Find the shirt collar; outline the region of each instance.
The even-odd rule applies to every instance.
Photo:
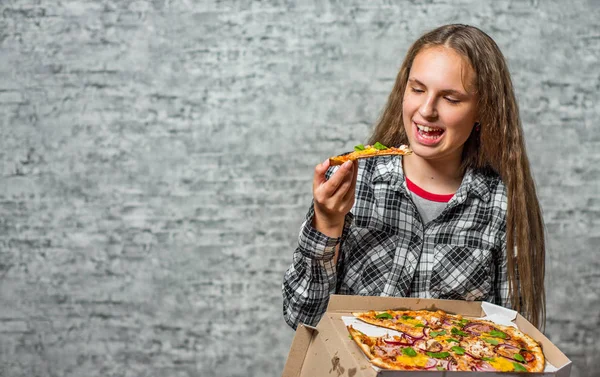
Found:
[[[392,155],[390,156],[383,156],[373,159],[375,164],[372,179],[372,183],[381,182],[389,183],[391,189],[409,194],[405,181],[402,166],[402,157],[398,155]],[[485,174],[478,172],[473,169],[469,168],[463,178],[462,182],[453,199],[453,200],[463,201],[467,197],[469,193],[475,195],[487,203],[491,198],[491,189]]]

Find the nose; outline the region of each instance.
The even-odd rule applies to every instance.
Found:
[[[427,119],[436,118],[437,116],[436,104],[435,99],[433,96],[426,96],[421,104],[419,108],[419,114],[423,117]]]

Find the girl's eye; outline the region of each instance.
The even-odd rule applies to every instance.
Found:
[[[448,97],[444,97],[447,101],[453,104],[456,104],[460,102],[460,100],[456,100]]]
[[[419,93],[423,93],[424,91],[424,90],[417,88],[411,87],[412,92]]]

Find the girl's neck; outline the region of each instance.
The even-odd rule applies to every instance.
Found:
[[[448,160],[433,160],[425,159],[414,154],[403,157],[403,170],[405,175],[415,184],[426,191],[436,194],[451,194],[456,192],[462,182],[463,174],[460,159]]]

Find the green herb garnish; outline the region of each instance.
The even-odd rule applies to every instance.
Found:
[[[356,145],[354,148],[355,151],[360,151],[365,150],[365,146],[362,144],[358,144],[360,145]]]
[[[444,330],[440,330],[442,331],[431,331],[430,330],[429,335],[434,338],[440,335],[446,335],[446,331]]]
[[[493,358],[483,357],[482,356],[482,360],[485,361],[494,361],[494,360]]]
[[[520,354],[518,354],[518,353],[514,355],[514,359],[521,362],[525,363],[525,361],[524,357]]]
[[[441,358],[439,359],[445,358],[450,356],[451,355],[447,352],[436,352],[438,353],[430,352],[426,352],[426,353],[429,357],[436,358]]]
[[[407,347],[402,349],[403,354],[408,356],[413,357],[417,355],[416,351],[412,348],[411,347]]]
[[[349,339],[353,340],[353,339],[352,335],[347,336],[349,337]]]
[[[461,319],[457,324],[462,327],[463,327],[470,321],[466,319],[465,319]]]
[[[520,364],[515,362],[513,362],[514,371],[521,372],[527,372],[528,370]]]
[[[507,337],[507,336],[504,332],[496,330],[493,330],[489,332],[489,335],[493,337],[501,338],[502,339],[506,339]]]
[[[498,345],[500,343],[497,340],[489,338],[482,338],[482,340],[490,344],[494,345]]]
[[[413,326],[416,328],[419,327],[425,327],[425,325],[421,324],[417,324]]]
[[[453,346],[451,349],[457,354],[459,355],[463,355],[465,352],[465,350],[461,347],[457,346]]]
[[[469,335],[465,332],[460,330],[455,327],[454,326],[451,330],[451,333],[454,335],[467,336]]]
[[[403,315],[401,318],[405,320],[411,319],[415,319],[412,317],[407,315]]]
[[[387,147],[382,144],[378,142],[377,142],[372,146],[375,148],[379,150],[384,150],[389,148]]]
[[[460,343],[459,340],[457,340],[453,338],[448,338],[447,341],[449,342],[453,342]]]
[[[393,317],[392,315],[386,312],[382,312],[384,313],[377,314],[375,317],[375,318],[380,319],[392,319]]]
[[[441,366],[436,366],[436,369],[439,371],[446,371],[444,370],[446,369]]]

